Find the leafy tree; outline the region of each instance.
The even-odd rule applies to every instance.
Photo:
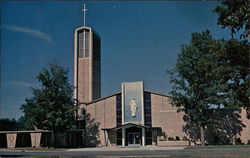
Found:
[[[207,109],[211,108],[232,107],[245,107],[250,111],[249,105],[250,91],[249,87],[250,83],[249,78],[250,71],[249,66],[249,43],[246,39],[249,35],[249,2],[246,0],[222,0],[221,6],[216,7],[214,11],[219,14],[218,22],[223,28],[228,27],[230,28],[232,39],[226,41],[222,39],[214,40],[208,31],[201,33],[193,33],[191,41],[189,45],[183,45],[182,50],[178,57],[175,69],[169,72],[171,76],[171,81],[174,85],[171,93],[173,97],[172,99],[172,103],[188,114],[189,125],[194,129],[201,127],[200,133],[203,146],[204,144],[204,129],[206,125],[215,122],[217,118],[218,123],[214,127],[219,127],[222,119],[218,117],[209,117],[206,113]],[[234,39],[234,35],[238,32],[242,34],[240,36],[243,40]],[[193,130],[186,129],[189,133],[193,133]],[[250,112],[248,114],[248,118],[250,118]]]
[[[229,84],[225,90],[229,96],[231,104],[233,104],[236,106],[247,108],[248,116],[246,117],[250,118],[250,106],[249,108],[250,91],[249,84],[250,86],[249,73],[250,75],[249,60],[249,47],[250,45],[247,38],[249,38],[250,32],[249,23],[250,13],[249,0],[222,0],[221,5],[217,7],[213,10],[219,14],[218,22],[216,22],[224,28],[229,27],[233,39],[235,34],[240,31],[240,38],[244,40],[231,39],[226,42],[223,48],[218,55],[220,56],[220,60],[223,60],[227,62],[223,62],[222,66],[225,67],[224,72],[221,71],[220,73],[224,74],[224,81]]]
[[[206,114],[207,109],[215,108],[240,107],[249,107],[249,70],[248,66],[249,60],[247,57],[248,53],[248,45],[246,41],[239,41],[235,39],[228,40],[220,39],[213,39],[209,31],[206,31],[201,33],[193,33],[191,41],[189,45],[183,45],[181,53],[178,56],[176,65],[174,70],[170,71],[171,77],[170,81],[174,84],[173,89],[171,92],[173,105],[177,106],[180,110],[184,110],[189,117],[189,123],[194,128],[201,127],[200,130],[201,140],[204,146],[204,129],[207,124],[216,122],[217,124],[221,123],[222,118],[210,116]],[[237,59],[241,58],[241,60]]]
[[[200,127],[201,140],[203,145],[205,144],[204,135],[204,129],[207,124],[212,122],[214,119],[209,118],[205,115],[206,109],[220,107],[224,105],[226,101],[226,95],[220,90],[226,87],[221,81],[218,75],[214,75],[218,73],[218,64],[220,63],[215,61],[216,54],[223,47],[224,40],[217,40],[213,39],[209,31],[207,31],[200,33],[193,33],[191,41],[189,45],[182,45],[180,54],[178,54],[177,62],[175,68],[169,72],[171,76],[170,82],[173,83],[173,89],[170,93],[172,96],[172,104],[180,108],[178,109],[184,111],[188,115],[190,119],[196,126]]]
[[[216,75],[221,78],[221,83],[225,84],[224,90],[223,88],[223,93],[227,94],[228,102],[224,105],[227,106],[248,107],[249,105],[249,98],[250,94],[249,83],[249,71],[250,73],[249,64],[249,46],[247,42],[245,41],[241,41],[234,39],[232,39],[227,41],[222,45],[222,49],[221,49],[217,52],[216,57],[217,62],[219,62],[218,67],[218,71]]]
[[[221,5],[216,7],[214,10],[215,12],[219,14],[219,17],[217,23],[218,24],[222,26],[222,28],[228,27],[229,28],[231,32],[231,36],[234,37],[232,36],[238,32],[238,31],[243,30],[243,34],[242,32],[240,36],[241,38],[245,38],[249,37],[250,33],[249,22],[250,14],[250,10],[249,1],[247,0],[222,0],[221,3]]]
[[[85,140],[84,142],[86,146],[92,146],[90,147],[98,146],[100,143],[99,137],[100,133],[99,129],[100,123],[95,120],[95,119],[91,117],[91,113],[90,115],[84,107],[80,112],[82,114],[79,116],[79,120],[83,120],[84,121],[83,126],[84,124],[84,129],[86,129],[84,133]]]
[[[16,130],[17,121],[13,118],[14,119],[5,118],[1,118],[0,121],[0,130],[5,131],[12,130]]]
[[[44,68],[39,74],[37,78],[42,84],[40,88],[33,88],[33,97],[25,99],[26,103],[21,106],[21,110],[23,111],[24,115],[22,119],[26,124],[28,128],[49,130],[53,130],[54,134],[61,132],[68,129],[74,128],[74,124],[75,119],[74,112],[75,108],[74,107],[74,103],[72,99],[72,86],[69,84],[67,75],[68,71],[54,62],[49,64],[48,68]]]
[[[217,121],[213,123],[209,124],[207,129],[210,135],[211,135],[210,140],[208,137],[207,140],[209,143],[210,144],[218,144],[222,145],[231,144],[237,143],[237,139],[239,139],[240,134],[243,129],[243,127],[246,127],[242,122],[240,119],[241,118],[240,113],[241,109],[211,109],[206,112],[212,117],[216,118]]]

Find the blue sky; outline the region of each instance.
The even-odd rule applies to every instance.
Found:
[[[118,1],[104,2],[98,1],[90,2],[86,2],[88,10],[86,22],[88,26],[92,27],[101,37],[102,42],[101,46],[102,88],[102,96],[104,96],[120,91],[121,82],[136,81],[144,81],[145,89],[165,94],[168,94],[171,89],[171,85],[169,82],[169,76],[165,71],[174,67],[177,55],[180,51],[180,45],[188,43],[191,37],[191,32],[200,32],[208,28],[214,37],[219,38],[223,37],[227,39],[230,35],[228,30],[223,30],[216,24],[217,14],[212,12],[212,9],[220,3],[216,2],[199,2],[191,1],[187,2],[179,1],[159,1],[155,2],[143,1],[132,2],[130,1]],[[43,67],[47,66],[50,61],[55,60],[60,64],[69,69],[69,79],[73,85],[73,34],[75,29],[83,25],[83,15],[81,11],[83,5],[83,1],[23,1],[19,2],[15,1],[4,1],[2,8],[2,62],[1,71],[2,75],[1,82],[1,97],[0,118],[6,117],[13,118],[17,118],[21,116],[20,105],[24,103],[24,98],[33,96],[30,87],[39,87],[39,83],[36,79],[37,75]]]

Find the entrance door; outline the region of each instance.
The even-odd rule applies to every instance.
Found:
[[[137,132],[132,132],[134,133],[128,133],[128,145],[141,145],[141,133]]]

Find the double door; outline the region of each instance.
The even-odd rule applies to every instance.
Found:
[[[128,133],[128,145],[141,145],[141,133],[137,132],[132,132]]]

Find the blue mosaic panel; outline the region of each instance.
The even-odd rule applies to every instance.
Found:
[[[123,90],[124,106],[123,104],[124,110],[124,123],[142,123],[142,115],[143,97],[143,83],[141,82],[132,82],[128,83],[123,83]]]

